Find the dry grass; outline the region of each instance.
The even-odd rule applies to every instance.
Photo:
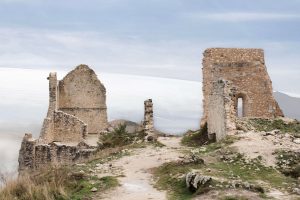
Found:
[[[64,167],[54,168],[47,169],[37,172],[28,174],[24,174],[15,179],[5,178],[1,178],[4,180],[3,185],[0,190],[0,200],[56,200],[77,199],[81,199],[78,194],[81,195],[82,191],[90,191],[86,189],[90,187],[89,183],[90,177],[82,173],[77,172],[70,168]]]
[[[37,185],[29,176],[23,176],[13,180],[9,180],[6,182],[1,190],[0,199],[3,200],[11,200],[18,199],[22,200],[39,199],[52,200],[53,198],[54,200],[56,195],[52,192],[59,194],[62,198],[67,197],[66,193],[63,187],[55,184],[46,183],[40,184]],[[54,188],[52,187],[55,186]]]

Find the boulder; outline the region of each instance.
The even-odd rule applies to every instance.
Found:
[[[194,192],[199,189],[201,188],[205,188],[209,186],[209,185],[212,180],[213,179],[209,176],[205,176],[200,174],[201,173],[195,172],[190,172],[186,174],[186,185],[189,190]]]

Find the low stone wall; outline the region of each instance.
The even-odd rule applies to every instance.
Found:
[[[60,165],[68,165],[82,162],[86,161],[94,156],[97,152],[97,148],[92,148],[87,145],[83,142],[79,143],[75,145],[58,143],[57,142],[53,142],[49,144],[39,143],[39,141],[33,139],[31,134],[26,134],[23,139],[19,155],[19,173],[28,170],[33,170],[40,169],[46,167]]]

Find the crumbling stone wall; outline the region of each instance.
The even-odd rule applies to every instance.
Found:
[[[88,134],[98,134],[107,128],[106,95],[106,89],[98,79],[94,71],[85,65],[80,65],[66,75],[64,79],[58,82],[56,73],[50,73],[48,78],[49,82],[49,104],[48,111],[41,130],[40,138],[36,140],[33,139],[31,134],[25,134],[19,154],[19,171],[30,169],[36,169],[54,164],[67,164],[79,162],[88,158],[96,152],[96,147],[87,145],[85,139]]]
[[[39,143],[38,140],[34,140],[31,134],[26,134],[22,142],[19,157],[19,172],[22,172],[26,170],[31,170],[40,169],[45,167],[49,167],[49,165],[65,165],[77,163],[91,159],[97,153],[97,149],[91,148],[82,142],[78,144],[73,145],[53,142],[49,144]]]
[[[203,66],[203,116],[201,123],[202,127],[207,121],[209,126],[213,126],[208,123],[218,123],[216,119],[221,120],[221,116],[218,116],[222,109],[217,106],[224,101],[214,95],[216,98],[211,97],[211,94],[215,94],[219,93],[219,90],[215,84],[219,80],[229,81],[235,89],[235,96],[233,100],[233,106],[229,104],[236,117],[237,115],[238,98],[242,98],[243,102],[243,117],[249,117],[272,118],[279,116],[284,116],[273,96],[272,83],[266,69],[264,57],[264,53],[262,49],[249,49],[227,48],[211,48],[204,51]],[[217,138],[227,134],[223,127],[219,127],[220,131],[222,128],[224,132],[216,131],[221,135],[216,135]],[[223,93],[224,97],[228,94]],[[210,116],[214,116],[209,119],[207,118]],[[221,93],[218,97],[222,97]],[[222,116],[222,119],[227,119]],[[227,112],[231,114],[232,116],[232,112]],[[212,122],[214,118],[216,121]]]
[[[63,142],[61,141],[68,142],[78,142],[76,143],[83,141],[85,138],[87,134],[87,125],[76,117],[74,116],[61,111],[55,111],[54,114],[53,121],[54,123],[53,136],[52,140],[54,141]]]
[[[236,126],[235,121],[236,117],[235,102],[234,103],[236,90],[229,81],[219,80],[212,83],[212,89],[208,97],[209,99],[208,109],[209,111],[207,118],[207,122],[208,134],[210,140],[212,141],[216,140],[218,141],[222,139],[227,135],[231,134],[232,136],[236,130]]]

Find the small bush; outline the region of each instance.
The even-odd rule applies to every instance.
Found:
[[[118,127],[114,128],[115,129],[111,132],[107,133],[103,135],[99,138],[99,142],[100,148],[110,148],[123,146],[131,144],[135,141],[139,140],[143,140],[145,136],[145,132],[129,133],[126,130],[126,125],[124,124],[120,124]]]
[[[207,123],[205,123],[205,124],[200,130],[193,132],[191,131],[185,134],[182,139],[181,142],[183,145],[195,147],[200,146],[206,144],[208,144],[209,140],[208,136]]]
[[[297,178],[300,177],[300,153],[291,151],[280,151],[275,153],[278,155],[276,157],[277,161],[276,165],[277,163],[278,170],[284,174],[284,175],[289,176],[293,178]]]

